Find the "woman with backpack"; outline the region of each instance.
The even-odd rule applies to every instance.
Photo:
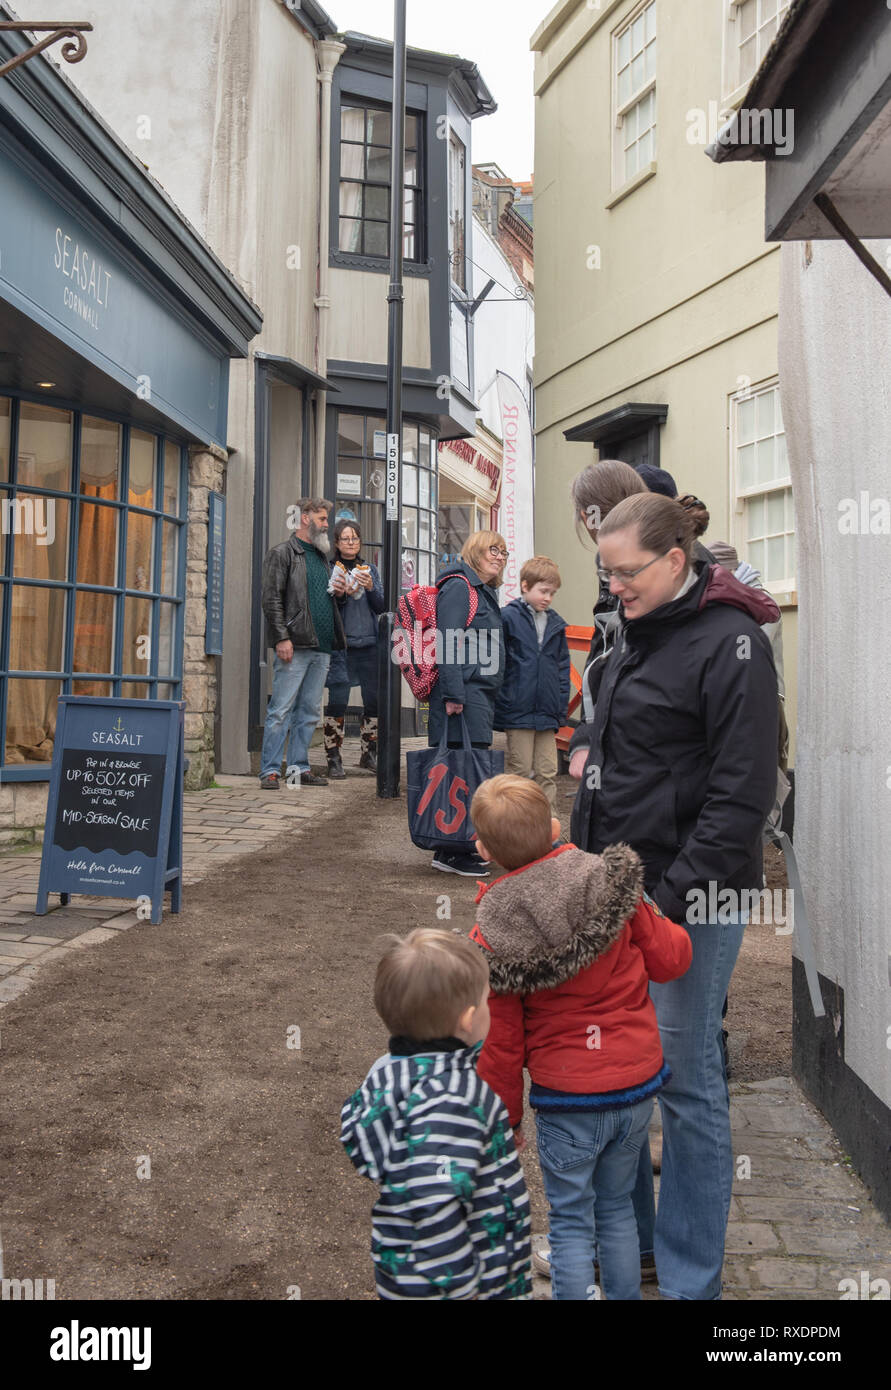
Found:
[[[361,750],[359,767],[371,772],[376,772],[378,708],[378,618],[386,605],[378,569],[361,558],[361,529],[356,521],[341,518],[335,525],[332,561],[348,575],[356,574],[346,593],[338,599],[347,645],[345,651],[333,653],[327,679],[329,699],[325,709],[324,739],[329,779],[345,778],[341,755],[346,712],[351,688],[359,685],[362,699]]]
[[[720,1299],[724,1243],[733,1175],[728,1092],[721,1051],[721,1008],[743,937],[745,893],[762,889],[761,833],[776,792],[777,694],[773,657],[760,624],[776,620],[779,611],[768,595],[743,585],[718,566],[694,558],[694,520],[674,499],[642,494],[619,503],[599,527],[600,576],[620,603],[618,640],[605,667],[585,745],[575,748],[569,771],[581,780],[572,817],[572,843],[596,854],[610,844],[628,843],[643,861],[645,888],[667,917],[686,926],[693,942],[693,964],[682,979],[650,986],[671,1078],[660,1096],[664,1136],[660,1192],[655,1231],[655,1254],[662,1297],[685,1300]],[[637,1191],[634,1200],[640,1228],[641,1208]]]
[[[463,743],[462,719],[473,748],[489,748],[492,744],[495,701],[504,677],[504,649],[501,612],[497,592],[509,553],[503,537],[492,530],[482,530],[471,535],[462,548],[460,560],[442,570],[437,579],[437,639],[439,676],[429,698],[428,744],[433,748],[439,745],[445,728],[449,747],[460,748]],[[491,867],[475,853],[464,854],[436,851],[432,866],[442,871],[480,878],[487,876]]]

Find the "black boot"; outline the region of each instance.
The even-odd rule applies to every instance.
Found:
[[[326,715],[324,721],[324,740],[328,772],[328,777],[333,780],[345,779],[346,775],[342,764],[341,747],[343,743],[345,716],[337,717]]]
[[[377,755],[376,757],[378,722],[377,717],[363,717],[360,736],[361,752],[359,763],[360,768],[373,772],[377,772]]]

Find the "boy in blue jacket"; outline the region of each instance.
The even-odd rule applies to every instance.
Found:
[[[521,595],[502,610],[506,663],[504,681],[496,701],[494,727],[507,732],[506,772],[532,778],[545,792],[554,811],[556,807],[557,750],[555,733],[567,721],[570,692],[570,661],[565,622],[550,606],[561,582],[558,566],[546,556],[536,556],[523,565],[520,576]]]

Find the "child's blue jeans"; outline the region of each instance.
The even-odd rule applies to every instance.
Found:
[[[654,1103],[651,1097],[630,1106],[594,1112],[562,1112],[536,1111],[539,1156],[549,1205],[549,1239],[553,1299],[562,1300],[589,1300],[599,1296],[594,1279],[594,1255],[596,1242],[603,1294],[607,1300],[640,1300],[640,1252],[631,1194],[636,1180],[640,1151],[646,1140]]]

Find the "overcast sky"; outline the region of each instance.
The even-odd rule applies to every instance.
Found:
[[[495,160],[513,180],[525,180],[532,174],[534,133],[533,56],[528,46],[532,33],[551,10],[555,0],[407,0],[407,37],[411,46],[459,54],[477,64],[499,107],[495,115],[479,117],[473,125],[473,159],[476,164]],[[341,32],[350,29],[393,40],[394,0],[321,0]]]

